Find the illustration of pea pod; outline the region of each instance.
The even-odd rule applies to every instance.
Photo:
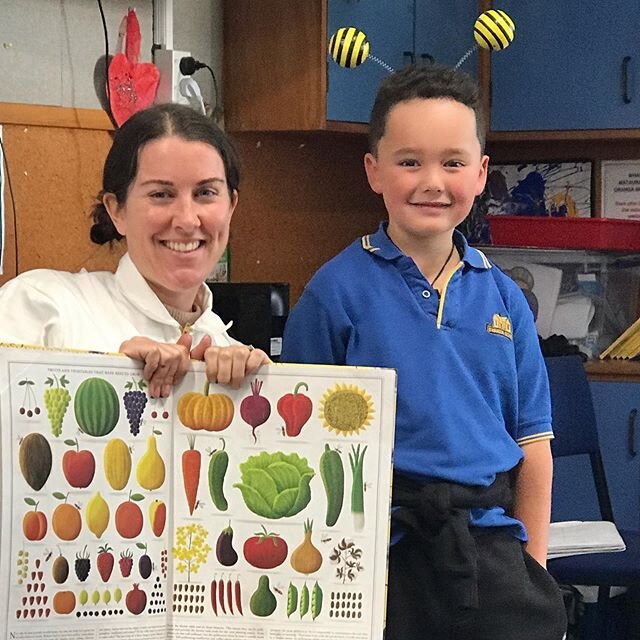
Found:
[[[310,595],[308,587],[305,582],[300,594],[300,603],[299,608],[300,618],[302,618],[308,613],[309,609],[310,599]]]
[[[329,527],[335,525],[342,510],[344,494],[344,468],[341,456],[337,450],[330,448],[329,444],[325,444],[325,449],[320,459],[320,472],[324,487],[327,499],[327,506],[325,524]]]
[[[225,442],[222,437],[222,449],[213,451],[210,458],[208,470],[208,479],[209,491],[213,502],[217,509],[225,512],[228,508],[228,503],[224,495],[224,481],[229,462],[229,458],[225,448]]]
[[[316,580],[311,595],[311,609],[312,619],[315,620],[320,614],[322,609],[323,599],[323,592]]]
[[[298,603],[298,590],[296,586],[291,582],[290,583],[288,588],[287,597],[287,616],[288,618],[296,611]]]

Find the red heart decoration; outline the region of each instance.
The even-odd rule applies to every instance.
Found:
[[[125,53],[120,52],[116,54],[109,65],[108,82],[111,110],[116,123],[120,126],[133,114],[152,105],[155,98],[159,80],[159,71],[153,63],[138,63],[140,47],[140,27],[135,11],[130,9],[127,15],[127,24]]]

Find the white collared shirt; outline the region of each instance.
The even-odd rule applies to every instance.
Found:
[[[162,342],[175,343],[181,335],[181,326],[169,313],[134,265],[129,255],[125,254],[121,259],[115,274],[107,271],[70,273],[61,271],[38,269],[21,274],[0,288],[0,342],[7,342],[57,348],[70,348],[117,353],[123,341],[136,336],[143,336]],[[212,293],[206,288],[203,315],[192,326],[193,345],[197,344],[205,335],[211,336],[214,345],[227,346],[238,343],[225,332],[228,327],[212,310]]]

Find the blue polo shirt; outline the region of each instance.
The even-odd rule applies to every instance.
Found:
[[[290,315],[285,329],[281,362],[363,365],[396,368],[398,375],[394,464],[396,471],[425,482],[442,480],[470,485],[489,486],[498,474],[514,468],[523,457],[520,445],[552,437],[548,380],[530,307],[518,286],[478,250],[469,246],[461,233],[454,231],[454,241],[462,258],[455,272],[443,284],[440,296],[430,285],[411,258],[403,254],[388,237],[384,222],[375,234],[363,236],[322,267],[311,279]],[[513,526],[515,535],[526,540],[523,526],[499,509],[470,511],[471,523],[478,526]]]

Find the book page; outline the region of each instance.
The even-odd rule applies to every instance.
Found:
[[[196,363],[169,399],[149,399],[137,363],[121,357],[0,348],[3,386],[0,401],[2,448],[2,506],[0,571],[9,586],[0,597],[0,632],[15,638],[263,638],[271,640],[378,639],[383,638],[395,402],[395,372],[382,369],[271,364],[248,378],[239,391],[206,382],[202,363]]]

